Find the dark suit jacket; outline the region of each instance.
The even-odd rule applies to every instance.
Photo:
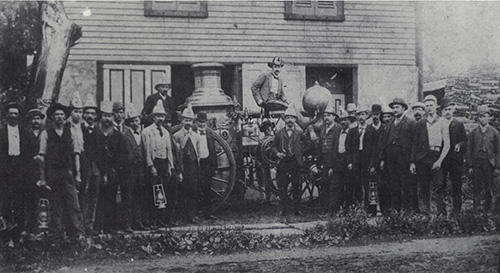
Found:
[[[372,127],[374,132],[373,135],[374,141],[373,139],[374,148],[373,146],[372,156],[371,160],[370,167],[375,167],[376,169],[379,165],[379,162],[381,150],[382,143],[384,138],[384,135],[386,131],[386,127],[385,124],[381,124],[378,130],[372,125],[369,126]]]
[[[359,143],[360,139],[358,129],[350,128],[347,133],[345,142],[345,146],[346,152],[344,153],[346,161],[345,162],[346,166],[353,163],[353,167],[358,165],[359,147]],[[342,131],[341,129],[336,132],[336,136],[335,147],[333,153],[334,160],[337,161],[333,164],[338,164],[339,155],[338,150],[340,142],[339,142]],[[338,166],[338,165],[334,168],[341,168],[345,167],[345,166]]]
[[[463,123],[453,118],[451,122],[449,127],[450,139],[450,149],[444,161],[445,162],[451,164],[463,164],[464,156],[466,151],[467,143],[467,137],[465,129]],[[460,152],[455,152],[454,149],[457,144],[461,145],[460,146]]]
[[[376,138],[375,133],[376,135],[375,129],[370,125],[366,126],[366,127],[363,139],[363,152],[364,158],[359,158],[359,161],[364,160],[362,161],[367,162],[368,166],[366,167],[371,167],[373,153],[376,151]],[[359,135],[359,124],[357,127],[353,128],[353,130],[357,130]]]
[[[6,171],[22,171],[20,170],[8,170],[7,162],[8,156],[8,150],[9,146],[8,139],[7,125],[0,129],[0,179],[2,179]],[[29,146],[29,140],[27,131],[19,125],[20,149],[20,158],[21,162],[26,162],[28,158]]]
[[[88,162],[85,164],[91,164],[91,162],[95,162],[102,173],[105,169],[104,164],[105,155],[104,140],[104,135],[99,128],[98,124],[94,125],[94,128],[91,134],[87,126],[83,122],[82,126],[82,130],[84,141],[84,152],[85,158]],[[85,166],[90,168],[90,165]]]
[[[283,89],[283,83],[281,79],[282,78],[278,78],[278,86],[276,94],[271,92],[271,88],[272,78],[273,77],[272,72],[265,72],[260,75],[253,83],[251,87],[252,94],[256,102],[257,103],[262,102],[266,102],[270,100],[279,100],[286,101]]]
[[[401,158],[404,159],[409,160],[411,156],[412,144],[414,139],[416,122],[413,118],[404,115],[397,126],[393,120],[388,126],[382,142],[381,153],[381,160],[385,160],[387,147],[390,145],[394,145],[399,147],[402,151]]]
[[[295,129],[289,137],[286,130],[286,126],[277,131],[274,139],[273,146],[272,150],[275,155],[279,152],[286,154],[286,145],[291,142],[292,143],[291,147],[294,155],[299,165],[303,164],[302,152],[304,147],[308,145],[309,142],[303,130]],[[295,124],[296,128],[299,126]]]
[[[484,144],[486,149],[486,153],[489,163],[495,168],[500,169],[500,137],[499,133],[496,129],[489,125],[484,134],[483,134],[479,125],[469,134],[467,149],[467,167],[474,167],[476,163],[477,156],[481,148],[480,140],[484,137]]]
[[[410,161],[414,163],[421,161],[425,157],[429,151],[429,140],[427,126],[427,118],[423,118],[417,122],[415,128],[414,138],[412,143],[412,147]],[[444,144],[441,142],[441,150]],[[443,120],[438,121],[443,123]],[[441,117],[438,118],[441,119]]]
[[[167,95],[165,100],[162,99],[159,93],[160,92],[157,92],[147,97],[144,107],[142,111],[142,115],[147,118],[148,115],[152,113],[154,106],[157,104],[158,100],[162,100],[164,108],[166,113],[170,113],[170,114],[172,118],[172,124],[176,124],[177,122],[177,117],[174,105],[173,100],[170,96]],[[145,123],[145,127],[152,123],[146,121]]]
[[[214,132],[212,131],[206,130],[207,146],[208,146],[209,154],[208,158],[209,166],[210,171],[214,172],[217,167],[217,155],[215,147],[215,141]],[[200,139],[202,137],[204,137],[200,135]]]
[[[316,148],[318,158],[323,166],[327,168],[333,168],[334,158],[334,150],[336,146],[335,143],[337,134],[340,130],[340,126],[336,123],[326,134],[326,126],[322,126],[324,127],[320,131],[318,144]]]
[[[127,127],[124,132],[123,135],[127,144],[129,151],[130,151],[129,156],[128,162],[134,166],[135,167],[140,167],[138,166],[146,167],[145,160],[145,151],[144,144],[142,141],[142,137],[141,139],[141,143],[139,144],[138,145],[136,141],[132,131]],[[141,137],[140,133],[138,137]]]

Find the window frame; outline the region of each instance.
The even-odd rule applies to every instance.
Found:
[[[285,10],[284,14],[285,16],[285,20],[298,20],[321,21],[336,21],[340,22],[345,21],[344,6],[344,1],[334,1],[337,11],[337,15],[331,15],[301,14],[293,13],[293,6],[296,1],[284,1],[284,6]],[[319,2],[317,1],[311,1],[314,2]]]
[[[201,18],[208,18],[208,1],[200,1],[200,9],[199,11],[165,10],[158,10],[153,8],[153,4],[154,0],[144,0],[144,15],[147,17],[178,17]]]

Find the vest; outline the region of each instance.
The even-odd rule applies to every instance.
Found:
[[[63,126],[63,133],[60,137],[56,132],[54,128],[47,130],[48,139],[47,137],[47,149],[45,159],[47,169],[48,168],[70,168],[72,164],[73,148],[72,138],[70,128]]]
[[[188,138],[188,139],[183,150],[183,161],[191,161],[189,162],[195,161],[197,160],[197,156],[194,147],[190,138]]]

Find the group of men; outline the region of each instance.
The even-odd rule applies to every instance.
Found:
[[[342,208],[347,208],[354,205],[370,206],[374,192],[378,193],[379,204],[382,212],[390,210],[454,216],[460,215],[462,206],[462,179],[464,160],[469,174],[473,180],[474,210],[481,208],[481,200],[484,194],[484,211],[489,212],[492,208],[492,188],[493,178],[500,173],[500,140],[498,131],[487,123],[491,120],[491,113],[487,106],[477,106],[477,112],[479,125],[467,136],[463,123],[454,118],[454,104],[449,97],[442,98],[439,106],[436,96],[428,95],[423,100],[412,105],[414,117],[405,112],[410,109],[403,99],[396,98],[388,105],[390,109],[382,110],[382,106],[377,104],[372,105],[371,109],[360,108],[350,102],[345,109],[336,110],[332,102],[328,103],[322,117],[322,124],[319,131],[308,129],[304,130],[296,124],[297,116],[292,106],[284,114],[285,127],[276,132],[273,150],[275,155],[280,158],[277,171],[277,179],[280,190],[281,214],[286,214],[290,207],[297,216],[301,214],[299,203],[301,198],[299,172],[303,165],[302,156],[304,149],[313,146],[321,173],[321,179],[319,185],[319,201],[325,211],[334,214]],[[448,174],[451,182],[452,211],[447,215],[445,197]],[[375,189],[369,187],[374,181],[379,186]],[[291,182],[292,198],[288,197]]]
[[[33,234],[42,221],[50,219],[49,226],[54,235],[78,239],[101,232],[147,230],[176,225],[181,221],[187,223],[198,223],[198,208],[203,211],[201,215],[208,219],[215,219],[211,213],[210,180],[216,167],[216,155],[212,131],[207,130],[207,112],[201,111],[195,116],[190,106],[185,107],[180,115],[182,129],[175,133],[171,131],[172,119],[176,117],[168,92],[171,84],[161,83],[154,86],[159,92],[149,96],[141,114],[130,104],[125,107],[121,102],[102,101],[99,108],[90,95],[84,105],[77,92],[68,107],[55,103],[45,111],[50,124],[44,128],[43,123],[45,116],[39,109],[30,109],[25,118],[27,126],[21,126],[20,106],[13,103],[6,108],[7,125],[0,129],[0,218],[3,228],[16,228]],[[40,207],[38,203],[40,199],[48,200],[48,219],[41,219],[39,215]]]

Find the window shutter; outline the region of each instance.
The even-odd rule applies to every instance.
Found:
[[[290,20],[306,20],[337,21],[345,21],[343,5],[343,1],[285,1],[285,19]]]
[[[144,12],[145,16],[170,17],[192,17],[207,18],[208,14],[207,1],[181,1],[159,0],[149,0],[144,2]]]

